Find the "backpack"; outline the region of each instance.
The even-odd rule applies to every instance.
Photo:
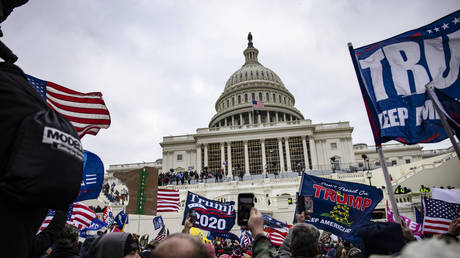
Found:
[[[0,149],[0,193],[3,197],[28,206],[67,210],[69,204],[73,202],[77,196],[82,179],[83,161],[83,150],[79,137],[71,123],[59,114],[47,106],[40,94],[30,85],[22,71],[15,65],[0,62],[0,117],[2,124],[0,128],[7,140],[3,143]]]

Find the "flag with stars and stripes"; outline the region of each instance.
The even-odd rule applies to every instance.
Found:
[[[157,196],[157,212],[178,212],[180,206],[179,203],[180,199],[179,198],[179,190],[173,189],[158,189]]]
[[[155,236],[155,240],[160,241],[161,241],[167,237],[167,232],[165,228],[165,226],[163,226],[156,237]]]
[[[240,245],[246,248],[251,245],[252,245],[252,237],[251,233],[247,230],[241,230],[241,235],[239,239],[239,241]]]
[[[26,75],[29,82],[43,97],[49,107],[57,112],[70,121],[75,128],[80,138],[87,134],[96,135],[101,128],[109,128],[111,121],[110,114],[107,108],[100,92],[82,93],[61,86],[52,82],[41,80],[30,75]]]
[[[55,210],[49,209],[47,214],[39,229],[39,232],[38,230],[37,234],[44,230],[51,222],[53,219],[55,214]]]
[[[95,212],[87,206],[81,202],[77,202],[73,204],[73,205],[70,210],[69,208],[67,223],[73,225],[79,229],[80,230],[84,229],[89,227],[91,223],[97,216]]]
[[[424,211],[423,228],[423,234],[442,234],[447,233],[451,221],[455,219],[460,217],[460,204],[447,202],[445,201],[424,197],[423,202]]]
[[[434,87],[438,96],[450,99],[441,102],[452,126],[456,120],[456,127],[451,127],[460,133],[460,119],[454,117],[459,115],[460,79],[459,73],[460,67],[460,9],[427,25],[405,32],[393,37],[355,49],[350,43],[349,49],[361,91],[376,145],[392,140],[407,144],[439,142],[447,138],[438,113],[425,87]]]

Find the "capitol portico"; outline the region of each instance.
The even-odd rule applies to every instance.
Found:
[[[253,174],[274,174],[286,172],[296,172],[311,170],[331,169],[331,165],[339,168],[340,164],[352,164],[355,160],[351,136],[353,129],[348,122],[343,122],[323,124],[314,124],[295,108],[295,98],[289,91],[276,73],[262,65],[258,60],[259,51],[253,46],[252,35],[248,34],[248,47],[244,51],[245,62],[242,67],[232,74],[225,84],[224,90],[215,103],[216,114],[212,117],[207,128],[198,128],[195,134],[164,137],[160,144],[163,149],[162,170],[176,169],[176,171],[191,170],[200,171],[204,169],[214,173],[219,170],[223,170],[225,175],[229,177],[242,174],[246,176]]]

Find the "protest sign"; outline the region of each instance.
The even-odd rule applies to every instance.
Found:
[[[210,231],[222,233],[230,231],[234,225],[236,216],[234,204],[236,204],[233,201],[229,202],[220,202],[212,200],[206,198],[191,192],[188,192],[182,224],[184,224],[189,212],[192,210],[196,211],[197,215],[197,220],[194,226],[205,230]]]
[[[359,239],[355,232],[358,227],[369,222],[371,213],[383,197],[382,191],[374,187],[362,184],[341,181],[311,176],[304,173],[299,192],[300,199],[306,197],[313,199],[313,212],[311,215],[311,221],[306,221],[321,229],[328,231],[346,240],[357,243]]]

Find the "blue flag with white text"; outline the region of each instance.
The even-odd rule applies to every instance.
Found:
[[[459,78],[460,62],[460,11],[456,11],[428,25],[406,32],[394,37],[356,49],[349,47],[352,57],[376,145],[392,140],[408,144],[439,142],[447,137],[433,103],[426,92],[425,86],[429,83],[442,93],[456,100],[460,100],[460,82]]]
[[[129,223],[128,220],[128,214],[124,211],[126,210],[122,210],[116,215],[115,220],[116,225],[117,223],[117,228],[123,230],[124,226]]]
[[[222,202],[211,200],[196,194],[189,191],[187,197],[182,224],[183,226],[190,211],[194,210],[198,216],[194,226],[195,227],[209,231],[224,233],[228,232],[231,230],[235,223],[236,214],[234,204],[235,206],[235,202]]]
[[[104,167],[102,162],[100,158],[95,154],[89,151],[85,150],[84,149],[83,172],[82,177],[82,181],[80,191],[75,201],[76,202],[91,199],[96,199],[100,194],[104,178]]]
[[[311,215],[311,221],[305,221],[312,224],[318,228],[332,233],[348,241],[355,243],[359,243],[359,238],[356,234],[356,229],[370,221],[371,214],[378,203],[382,200],[383,196],[382,190],[367,185],[324,178],[308,175],[304,173],[302,179],[299,192],[299,201],[311,202],[309,209],[314,209]]]

